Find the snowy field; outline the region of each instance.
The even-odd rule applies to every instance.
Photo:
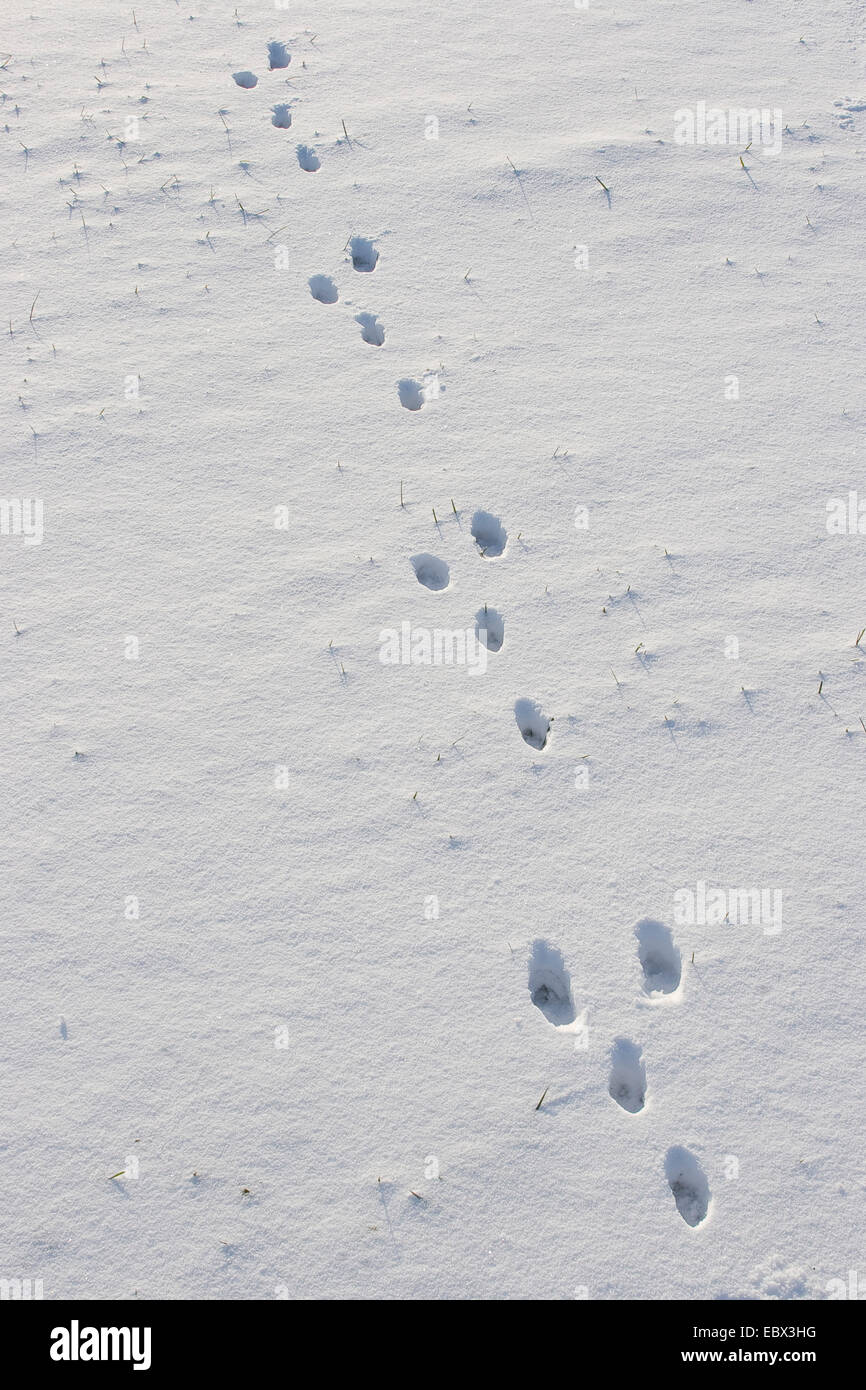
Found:
[[[2,363],[3,1087],[1,1277],[42,1281],[45,1299],[829,1299],[866,1291],[863,1032],[866,713],[864,204],[866,7],[863,0],[332,1],[4,0],[0,32],[0,247]]]

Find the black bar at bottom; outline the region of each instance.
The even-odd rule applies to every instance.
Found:
[[[570,1302],[539,1325],[536,1313],[520,1328],[520,1301],[506,1304],[508,1322],[491,1342],[490,1313],[471,1306],[472,1324],[463,1324],[458,1362],[462,1376],[477,1361],[479,1373],[489,1377],[492,1351],[513,1348],[515,1331],[530,1359],[588,1369],[599,1360],[613,1373],[667,1371],[677,1367],[694,1376],[710,1368],[772,1370],[799,1368],[831,1376],[858,1366],[864,1311],[846,1301],[793,1301],[643,1302]],[[14,1351],[16,1370],[62,1376],[110,1372],[158,1379],[186,1372],[228,1374],[268,1368],[298,1370],[298,1358],[325,1354],[332,1374],[342,1346],[334,1334],[346,1315],[340,1302],[325,1302],[327,1325],[320,1325],[310,1302],[5,1302],[0,1307],[5,1362]],[[421,1304],[418,1314],[401,1313],[390,1302],[384,1325],[366,1302],[362,1327],[348,1329],[355,1333],[346,1348],[354,1369],[378,1363],[377,1376],[388,1366],[397,1377],[400,1358],[395,1338],[405,1317],[428,1376],[438,1359],[444,1374],[454,1374],[455,1362],[443,1302]]]

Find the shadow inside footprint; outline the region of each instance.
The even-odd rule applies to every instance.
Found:
[[[373,313],[363,312],[356,315],[355,320],[361,327],[361,334],[363,341],[369,344],[379,346],[383,345],[385,340],[384,329]]]
[[[297,156],[299,165],[302,170],[309,172],[313,172],[318,171],[321,166],[321,162],[313,148],[300,144],[297,148]]]
[[[331,278],[325,275],[320,274],[312,276],[308,283],[313,298],[324,304],[332,304],[337,302],[339,297],[337,286]]]
[[[647,994],[672,994],[678,989],[681,978],[681,955],[673,941],[671,932],[663,923],[647,918],[639,922],[635,928],[635,935],[638,941],[638,954],[644,977],[644,989]]]
[[[375,268],[379,258],[379,254],[370,240],[360,236],[353,236],[350,241],[349,246],[353,266],[355,270],[362,272],[372,272]]]
[[[540,1010],[551,1024],[558,1027],[572,1023],[576,1016],[573,1002],[570,978],[560,951],[543,939],[536,939],[533,943],[528,966],[528,986],[532,1003]]]
[[[499,519],[486,511],[476,511],[471,521],[471,533],[477,544],[482,555],[486,558],[494,558],[503,554],[507,543],[507,534]]]
[[[267,46],[268,52],[270,70],[281,69],[288,67],[291,60],[290,55],[284,43],[279,41],[270,41]]]
[[[424,403],[424,395],[422,386],[416,381],[411,379],[402,379],[398,384],[398,393],[401,405],[409,410],[416,411],[420,410]]]
[[[478,640],[485,645],[490,652],[497,652],[501,650],[504,642],[504,618],[494,609],[486,605],[476,615],[476,624],[475,629]]]
[[[278,103],[272,107],[272,123],[276,128],[286,129],[290,128],[292,123],[292,118],[289,105],[284,103]]]
[[[707,1179],[696,1157],[688,1150],[680,1146],[673,1146],[668,1150],[665,1160],[665,1174],[679,1212],[685,1222],[692,1227],[700,1225],[707,1217],[711,1196]]]
[[[515,704],[514,708],[515,718],[524,741],[532,747],[538,750],[543,750],[547,743],[552,720],[543,714],[538,704],[530,699],[519,699]]]
[[[246,70],[232,74],[233,78],[237,85],[245,89],[253,89],[257,84],[258,80],[256,75],[250,71]]]
[[[632,1114],[638,1113],[644,1108],[646,1091],[646,1071],[641,1048],[625,1038],[617,1038],[614,1043],[610,1053],[611,1067],[609,1082],[609,1094],[623,1109]]]
[[[423,553],[410,557],[418,582],[432,591],[441,591],[448,587],[450,580],[450,571],[446,562],[429,553]]]

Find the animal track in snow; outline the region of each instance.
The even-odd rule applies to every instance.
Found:
[[[284,103],[278,103],[273,106],[272,111],[272,124],[276,127],[282,129],[287,129],[291,127],[292,119],[290,108],[288,104]]]
[[[681,981],[681,955],[672,938],[671,930],[660,922],[648,918],[640,921],[635,928],[635,935],[638,941],[638,954],[644,977],[644,990],[649,996],[676,995]]]
[[[543,714],[538,704],[526,698],[517,700],[514,707],[515,718],[524,741],[532,747],[541,750],[546,746],[552,720]]]
[[[416,411],[420,410],[425,402],[425,398],[423,388],[420,383],[412,379],[405,378],[398,382],[398,393],[401,405],[409,410]]]
[[[257,85],[258,79],[256,75],[250,71],[245,70],[232,74],[233,78],[237,85],[245,89],[252,89]]]
[[[339,297],[337,286],[331,278],[322,274],[312,276],[308,283],[313,298],[322,303],[329,304],[336,303]]]
[[[496,610],[485,605],[476,615],[476,634],[490,652],[497,652],[501,650],[504,642],[504,619]]]
[[[307,172],[314,172],[319,170],[322,164],[313,148],[300,144],[297,148],[297,156],[299,165],[301,169]]]
[[[349,246],[353,266],[355,270],[362,272],[372,272],[375,268],[379,258],[379,254],[370,240],[361,236],[353,236],[350,241]]]
[[[385,340],[384,329],[373,313],[363,312],[356,315],[355,320],[360,326],[362,339],[369,344],[379,346],[383,345]]]
[[[269,70],[282,69],[288,67],[291,60],[290,55],[286,48],[285,44],[279,41],[270,41],[267,46],[268,50],[269,64]]]
[[[410,558],[417,578],[420,583],[432,591],[441,591],[448,587],[450,580],[450,571],[446,562],[428,553],[421,553]]]
[[[570,1024],[575,1020],[575,1013],[570,980],[561,951],[541,938],[534,940],[528,964],[528,986],[532,1003],[540,1010],[551,1024],[557,1027]]]
[[[486,511],[476,511],[471,521],[471,533],[477,544],[482,555],[486,558],[494,558],[504,554],[507,542],[507,534],[499,519]]]
[[[608,1091],[612,1098],[626,1111],[633,1114],[639,1113],[644,1107],[646,1091],[646,1069],[642,1057],[642,1049],[627,1039],[619,1038],[614,1041],[610,1056],[611,1066]]]
[[[674,1146],[669,1149],[665,1158],[665,1175],[674,1197],[677,1208],[684,1221],[691,1227],[697,1227],[707,1218],[711,1197],[707,1179],[696,1157],[688,1150],[680,1146]]]

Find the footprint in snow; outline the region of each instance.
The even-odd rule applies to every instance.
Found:
[[[425,403],[424,389],[420,383],[412,379],[405,378],[399,381],[397,386],[400,403],[405,408],[412,411],[419,411]]]
[[[349,246],[353,266],[356,271],[369,273],[375,269],[380,255],[371,241],[363,236],[353,236],[350,241]]]
[[[524,741],[532,747],[540,751],[545,748],[548,740],[552,719],[544,715],[536,702],[528,699],[520,699],[515,703],[514,710],[515,718]]]
[[[332,304],[337,302],[339,297],[337,286],[331,278],[322,274],[312,276],[308,283],[313,298],[324,304]]]
[[[433,591],[441,591],[447,588],[450,582],[450,571],[446,562],[428,553],[422,553],[411,557],[411,562],[419,583]]]
[[[479,548],[481,555],[486,558],[494,558],[500,556],[504,553],[507,542],[507,533],[498,518],[485,511],[480,510],[475,512],[471,524],[471,533]]]
[[[677,1208],[684,1221],[693,1228],[699,1226],[707,1217],[711,1199],[711,1195],[707,1179],[696,1157],[688,1150],[680,1146],[673,1146],[668,1150],[665,1160],[665,1175],[676,1203]]]
[[[537,938],[533,943],[528,965],[528,985],[531,1001],[544,1015],[552,1025],[558,1027],[572,1023],[576,1016],[573,1002],[570,978],[561,952],[545,940]]]
[[[361,334],[363,341],[369,344],[379,346],[384,345],[385,335],[383,327],[378,321],[376,315],[366,312],[362,312],[355,316],[355,321],[361,326]]]
[[[290,108],[288,104],[284,103],[278,103],[273,106],[272,111],[272,124],[276,127],[282,129],[287,129],[291,127],[292,119]]]
[[[252,89],[257,85],[258,79],[256,75],[250,71],[245,70],[232,74],[233,78],[237,85],[245,89]]]
[[[680,952],[674,943],[670,929],[660,922],[648,918],[640,921],[634,929],[638,944],[638,954],[644,977],[644,991],[652,998],[658,999],[663,996],[675,997],[680,987],[682,966]]]
[[[611,1097],[626,1111],[633,1114],[639,1113],[644,1107],[646,1092],[646,1069],[642,1057],[642,1049],[627,1039],[619,1038],[614,1041],[610,1056],[611,1066],[608,1091]]]
[[[504,618],[494,609],[486,605],[476,615],[476,635],[479,641],[483,643],[490,652],[499,652],[502,648],[504,641]]]
[[[270,41],[267,46],[268,50],[269,66],[269,70],[282,69],[288,67],[291,60],[290,55],[284,43],[279,41]]]
[[[319,170],[322,164],[313,148],[300,144],[297,148],[297,156],[299,165],[301,169],[307,172],[314,172]]]

